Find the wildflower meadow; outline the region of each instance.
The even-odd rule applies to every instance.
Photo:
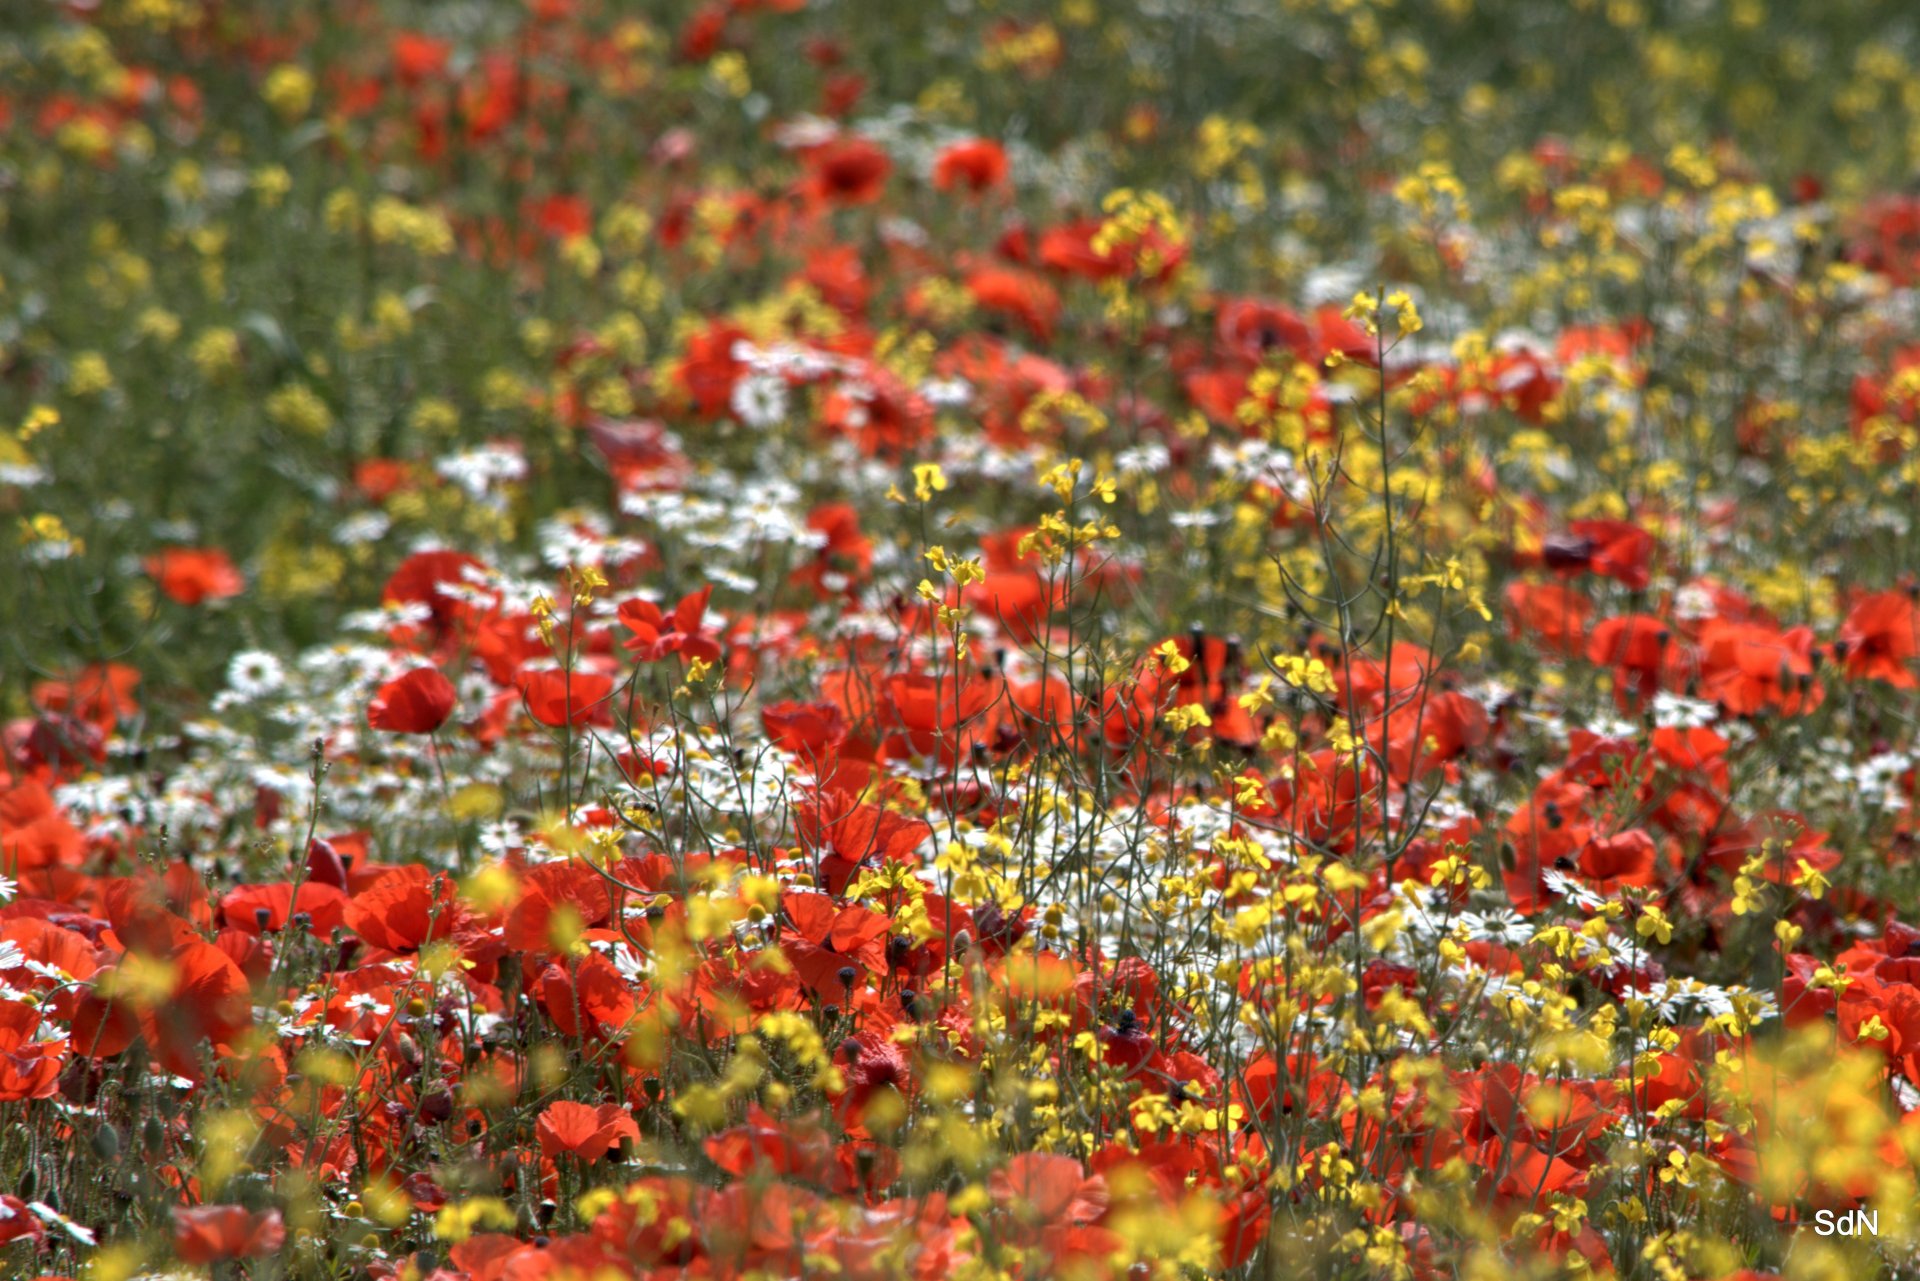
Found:
[[[0,1278],[119,1281],[1835,1281],[1920,1275],[1920,7],[1898,0],[0,0]]]

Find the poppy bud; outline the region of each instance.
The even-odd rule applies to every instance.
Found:
[[[653,1076],[648,1076],[642,1079],[642,1087],[644,1091],[652,1101],[658,1102],[662,1096],[663,1084],[659,1077]]]
[[[841,985],[850,992],[853,987],[858,976],[858,970],[852,966],[843,966],[837,972],[837,977]]]
[[[452,1115],[452,1098],[447,1090],[439,1089],[430,1092],[421,1099],[418,1109],[419,1119],[428,1124],[438,1124],[444,1122]]]
[[[91,1140],[91,1145],[95,1154],[104,1160],[111,1160],[119,1154],[121,1147],[120,1135],[114,1126],[107,1124],[99,1127],[94,1131]]]
[[[142,1146],[148,1157],[156,1157],[161,1153],[165,1140],[165,1126],[157,1116],[148,1116],[144,1122],[142,1128]]]
[[[899,998],[903,1013],[909,1021],[918,1021],[920,1013],[918,1006],[918,998],[917,993],[910,989],[902,989],[899,994]]]

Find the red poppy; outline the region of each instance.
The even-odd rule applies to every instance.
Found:
[[[1532,583],[1515,581],[1507,585],[1503,594],[1507,615],[1509,635],[1516,639],[1531,636],[1559,651],[1570,655],[1579,654],[1584,647],[1587,627],[1594,609],[1590,599],[1576,589],[1560,583]]]
[[[638,1142],[641,1136],[632,1116],[618,1104],[590,1105],[569,1100],[550,1104],[537,1118],[535,1130],[542,1152],[551,1159],[565,1153],[590,1163],[606,1157],[624,1139]]]
[[[772,743],[783,750],[791,752],[810,762],[818,762],[845,737],[847,730],[844,714],[836,704],[825,702],[805,703],[787,701],[765,705],[761,712],[762,723]]]
[[[30,1211],[26,1202],[10,1194],[0,1194],[0,1246],[25,1238],[30,1239],[38,1246],[44,1245],[46,1238],[46,1230],[38,1215]]]
[[[1313,334],[1304,318],[1287,307],[1250,298],[1235,298],[1224,302],[1216,316],[1215,327],[1218,340],[1230,354],[1256,365],[1267,360],[1277,351],[1288,351],[1303,359],[1312,354]]]
[[[1909,593],[1890,591],[1865,596],[1853,605],[1842,625],[1834,651],[1850,678],[1879,680],[1901,689],[1910,689],[1919,684],[1914,673],[1914,659],[1920,655],[1920,604]]]
[[[208,1206],[173,1208],[173,1247],[180,1260],[192,1264],[204,1264],[274,1254],[286,1244],[283,1218],[278,1210],[250,1211],[241,1205],[212,1205]]]
[[[810,584],[821,598],[851,593],[870,574],[874,555],[872,541],[861,532],[859,511],[849,503],[828,503],[814,509],[807,518],[808,530],[825,536],[826,542],[816,550],[813,561],[792,572],[793,580]]]
[[[0,792],[0,872],[13,877],[37,869],[77,864],[84,854],[85,840],[43,784],[29,779]]]
[[[961,186],[977,194],[1006,182],[1009,170],[1009,162],[1004,147],[989,139],[973,138],[950,144],[937,155],[932,171],[932,183],[938,190],[948,191]]]
[[[245,589],[245,581],[226,553],[219,549],[169,548],[147,557],[143,563],[148,573],[167,597],[183,605],[196,606],[205,602],[228,599],[238,595]]]
[[[618,609],[619,622],[634,635],[622,645],[641,662],[657,662],[671,654],[684,654],[687,658],[715,662],[722,652],[717,640],[701,630],[712,589],[710,585],[686,595],[666,614],[653,602],[637,598],[623,602]]]
[[[1597,520],[1572,521],[1567,535],[1547,538],[1541,550],[1540,559],[1549,570],[1565,575],[1589,572],[1615,579],[1632,590],[1644,590],[1651,581],[1649,563],[1656,544],[1652,536],[1639,526],[1627,521]]]
[[[529,714],[536,723],[550,727],[612,724],[608,700],[615,683],[612,676],[586,669],[566,670],[548,669],[521,674],[519,686]]]
[[[341,888],[310,879],[299,885],[297,892],[292,882],[244,885],[230,891],[220,899],[221,918],[231,927],[250,933],[272,933],[286,928],[294,916],[304,914],[308,919],[307,930],[316,937],[324,938],[343,923],[347,896]]]
[[[548,952],[570,947],[574,940],[555,938],[562,919],[575,929],[597,927],[607,922],[614,909],[608,881],[594,869],[579,862],[562,861],[537,865],[526,870],[503,928],[504,941],[514,949],[529,952]]]
[[[541,974],[535,989],[538,999],[557,1028],[570,1037],[591,1033],[602,1036],[616,1036],[630,1024],[639,1009],[633,990],[614,964],[596,952],[588,952],[585,956],[565,963],[551,962]]]
[[[809,174],[807,190],[817,198],[831,204],[856,205],[872,203],[880,197],[892,168],[892,162],[887,152],[877,144],[856,136],[841,137],[814,149],[806,158]]]
[[[745,331],[733,325],[714,324],[690,336],[686,342],[685,353],[675,370],[676,378],[702,418],[714,419],[729,411],[734,385],[746,367],[735,353],[736,344],[750,340]]]
[[[1823,699],[1822,687],[1813,677],[1813,634],[1805,626],[1782,632],[1762,624],[1727,623],[1715,620],[1704,625],[1699,636],[1701,692],[1735,715],[1751,715],[1768,708],[1791,715],[1813,710]]]
[[[815,854],[823,882],[830,891],[839,894],[863,867],[910,863],[914,854],[933,833],[932,826],[922,819],[912,818],[875,804],[855,804],[839,810],[824,801],[799,807],[795,815],[795,828],[803,845]]]
[[[395,34],[390,45],[396,78],[402,84],[410,87],[417,86],[426,80],[438,77],[445,72],[451,51],[449,42],[417,32],[404,31]]]
[[[802,892],[782,895],[782,907],[789,923],[781,932],[780,949],[804,982],[827,1001],[844,1002],[857,989],[864,986],[869,975],[882,970],[885,964],[885,941],[892,930],[889,917],[858,906],[839,906],[826,894]]]
[[[436,631],[444,631],[450,624],[459,605],[461,588],[471,589],[474,577],[485,570],[484,564],[475,557],[454,551],[438,550],[413,553],[395,570],[383,587],[382,599],[385,604],[414,604],[427,606]]]
[[[0,1001],[0,1102],[51,1097],[55,1092],[62,1064],[66,1056],[67,1041],[64,1037],[40,1038],[42,1015],[40,1010],[21,1001]]]
[[[432,939],[451,935],[462,911],[453,897],[453,887],[443,880],[436,886],[436,877],[423,865],[410,864],[382,871],[374,881],[354,894],[343,911],[344,924],[369,944],[393,952],[411,952]]]
[[[1587,658],[1591,663],[1614,668],[1614,699],[1622,711],[1637,710],[1662,688],[1671,690],[1683,684],[1695,667],[1694,654],[1668,621],[1654,616],[1639,614],[1606,619],[1595,626],[1587,644]]]
[[[1184,261],[1188,250],[1185,244],[1171,238],[1158,224],[1150,225],[1136,240],[1109,247],[1095,247],[1105,220],[1098,218],[1084,218],[1050,228],[1040,238],[1038,253],[1041,264],[1059,273],[1097,281],[1140,272],[1151,282],[1165,282]]]
[[[367,713],[369,725],[374,729],[398,733],[429,734],[439,729],[452,713],[458,700],[454,685],[436,668],[418,668],[383,684],[370,700]]]
[[[1023,324],[1035,339],[1043,343],[1050,342],[1061,310],[1061,300],[1056,290],[1046,280],[1035,273],[1020,268],[987,266],[971,272],[964,283],[976,306],[984,311],[1009,316]]]
[[[586,201],[578,196],[554,194],[534,204],[530,212],[532,224],[550,238],[564,240],[586,235],[591,229],[592,213]]]
[[[940,677],[917,673],[889,676],[884,687],[888,707],[896,724],[904,731],[898,744],[902,753],[920,756],[935,756],[943,762],[950,762],[971,742],[991,731],[988,715],[1001,688],[998,682],[979,677],[948,675]]]

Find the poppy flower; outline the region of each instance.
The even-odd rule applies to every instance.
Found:
[[[590,1163],[606,1157],[623,1139],[639,1142],[640,1132],[631,1115],[619,1104],[590,1105],[571,1101],[559,1101],[545,1108],[536,1121],[535,1132],[543,1154],[550,1158],[566,1154]]]
[[[938,680],[924,673],[897,674],[886,680],[884,690],[888,708],[903,733],[897,736],[897,754],[936,758],[946,764],[958,758],[965,742],[975,741],[990,728],[984,723],[999,691],[998,683],[977,677],[962,678],[950,676]]]
[[[251,1211],[240,1205],[214,1205],[193,1207],[175,1207],[173,1211],[173,1248],[180,1261],[192,1264],[205,1264],[273,1254],[283,1247],[286,1237],[282,1216],[278,1210]]]
[[[40,1034],[42,1019],[40,1010],[20,1001],[0,1001],[0,1102],[51,1097],[55,1092],[61,1068],[66,1055],[67,1042],[62,1036],[43,1040]]]
[[[845,716],[838,706],[829,702],[806,703],[786,701],[763,706],[761,713],[762,723],[773,745],[800,756],[805,761],[817,762],[846,736]]]
[[[870,456],[898,457],[931,438],[934,427],[933,406],[917,391],[907,386],[896,374],[876,363],[860,368],[858,382],[837,387],[826,396],[818,414],[819,425],[830,434],[851,437]]]
[[[847,503],[828,503],[815,508],[807,517],[807,528],[826,540],[816,550],[812,561],[793,571],[793,581],[808,583],[821,599],[842,594],[851,596],[871,572],[874,554],[873,543],[861,531],[859,510]]]
[[[781,951],[807,985],[828,1001],[843,1001],[856,989],[864,986],[868,975],[882,970],[886,964],[885,941],[891,931],[890,918],[858,906],[837,906],[829,895],[814,893],[784,894],[781,904],[788,922],[780,937]]]
[[[234,928],[250,933],[274,933],[286,928],[295,915],[306,915],[308,931],[319,939],[329,936],[334,928],[343,924],[347,897],[341,888],[309,879],[296,888],[292,882],[242,885],[228,892],[220,901],[221,918]]]
[[[567,1036],[582,1036],[590,1033],[602,1036],[616,1036],[632,1021],[639,1008],[632,989],[613,963],[594,951],[564,965],[554,961],[540,975],[533,991],[555,1026]]]
[[[666,614],[653,602],[637,598],[623,602],[618,609],[619,622],[634,635],[622,645],[640,662],[657,662],[671,654],[684,654],[687,658],[713,662],[719,659],[722,649],[713,637],[701,632],[712,587],[708,585],[685,596]]]
[[[1594,519],[1571,522],[1567,535],[1546,538],[1540,553],[1542,563],[1556,573],[1568,576],[1586,571],[1611,578],[1634,590],[1644,590],[1651,581],[1650,560],[1656,545],[1652,535],[1637,525],[1627,521]]]
[[[1046,280],[1035,273],[1016,267],[986,266],[972,272],[966,277],[965,285],[975,304],[981,310],[1006,316],[1018,321],[1041,343],[1051,342],[1062,304],[1058,292]]]
[[[552,239],[567,240],[588,234],[592,225],[592,212],[585,200],[577,196],[555,193],[532,205],[530,211],[530,220],[537,229]]]
[[[1256,365],[1268,359],[1275,351],[1285,350],[1304,358],[1312,350],[1313,334],[1304,318],[1286,307],[1250,298],[1235,298],[1227,301],[1218,309],[1215,321],[1216,335],[1222,346],[1236,357]]]
[[[1613,668],[1615,704],[1623,711],[1637,710],[1661,690],[1681,687],[1697,668],[1697,660],[1691,648],[1668,621],[1651,615],[1637,614],[1605,619],[1593,627],[1585,652],[1590,663]]]
[[[46,1228],[38,1216],[30,1210],[26,1202],[10,1194],[0,1194],[0,1246],[25,1238],[30,1239],[38,1246],[46,1242]]]
[[[715,324],[696,332],[687,339],[684,355],[675,368],[676,379],[703,419],[716,419],[730,409],[734,385],[747,368],[734,352],[738,344],[750,340],[744,330],[729,324]]]
[[[1584,648],[1587,628],[1594,608],[1590,599],[1575,589],[1562,583],[1532,583],[1516,581],[1507,585],[1503,593],[1509,635],[1516,639],[1531,637],[1563,653],[1575,655]]]
[[[484,571],[485,565],[475,557],[454,551],[436,550],[413,553],[388,578],[382,589],[382,602],[388,604],[414,604],[427,606],[436,632],[443,632],[451,623],[459,606],[461,588],[470,587],[476,575]]]
[[[558,929],[574,930],[604,925],[614,909],[607,881],[601,874],[581,863],[564,861],[537,865],[528,869],[517,887],[516,896],[503,927],[503,937],[509,946],[525,952],[559,951],[569,949],[576,940],[556,937]]]
[[[1702,694],[1717,701],[1731,715],[1751,715],[1769,708],[1792,716],[1816,708],[1823,699],[1822,687],[1813,679],[1813,637],[1810,629],[1801,627],[1782,632],[1764,625],[1713,621],[1701,628],[1699,643]]]
[[[437,668],[418,668],[383,684],[370,700],[367,713],[369,725],[374,729],[397,733],[429,734],[439,729],[453,712],[458,696],[453,685]]]
[[[1077,1159],[1065,1155],[1027,1151],[1015,1156],[989,1178],[989,1192],[995,1204],[1024,1229],[1059,1229],[1070,1225],[1092,1222],[1104,1214],[1111,1198],[1104,1177],[1089,1174]]]
[[[28,779],[0,792],[0,873],[16,877],[28,871],[78,863],[84,854],[85,840],[44,785]]]
[[[68,679],[36,682],[32,690],[32,703],[44,712],[68,714],[110,732],[117,722],[139,714],[139,705],[133,695],[143,677],[136,668],[119,663],[89,664]]]
[[[989,139],[973,138],[950,144],[936,156],[931,175],[935,189],[948,191],[963,187],[975,194],[1005,183],[1009,170],[1009,162],[1004,147]]]
[[[238,596],[245,589],[245,581],[226,553],[218,549],[169,548],[148,557],[142,563],[163,594],[182,605],[193,606]]]
[[[1834,651],[1850,678],[1879,680],[1899,689],[1913,689],[1918,683],[1913,669],[1916,656],[1920,656],[1920,603],[1904,592],[1891,591],[1865,596],[1853,605],[1841,627]]]
[[[840,138],[814,149],[805,159],[809,173],[806,188],[810,194],[827,203],[845,206],[868,204],[880,198],[892,169],[892,162],[886,151],[876,143],[856,136]]]
[[[615,683],[612,676],[585,669],[570,671],[550,669],[522,674],[520,688],[528,713],[537,724],[550,727],[611,723],[611,709],[606,705]]]
[[[403,31],[393,37],[390,48],[396,79],[403,85],[414,88],[427,80],[439,77],[445,72],[452,49],[449,42],[417,32]]]
[[[1187,248],[1157,225],[1150,225],[1136,240],[1122,245],[1096,247],[1105,220],[1086,217],[1051,228],[1042,234],[1037,252],[1042,265],[1059,273],[1092,281],[1114,279],[1146,268],[1147,279],[1157,283],[1166,281],[1185,260]]]
[[[452,900],[453,889],[443,881],[436,890],[435,877],[423,865],[411,864],[385,870],[371,883],[353,895],[343,910],[343,924],[370,945],[394,952],[411,952],[433,938],[448,936],[452,931],[461,908]]]
[[[801,806],[795,813],[796,830],[803,845],[815,853],[823,881],[830,891],[838,894],[862,867],[909,863],[917,850],[934,834],[931,824],[878,805],[855,804],[841,812],[823,801]]]

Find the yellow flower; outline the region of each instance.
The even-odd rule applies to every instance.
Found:
[[[303,68],[292,64],[283,64],[270,71],[262,86],[262,97],[275,112],[290,121],[306,115],[311,107],[315,90],[313,76]]]

